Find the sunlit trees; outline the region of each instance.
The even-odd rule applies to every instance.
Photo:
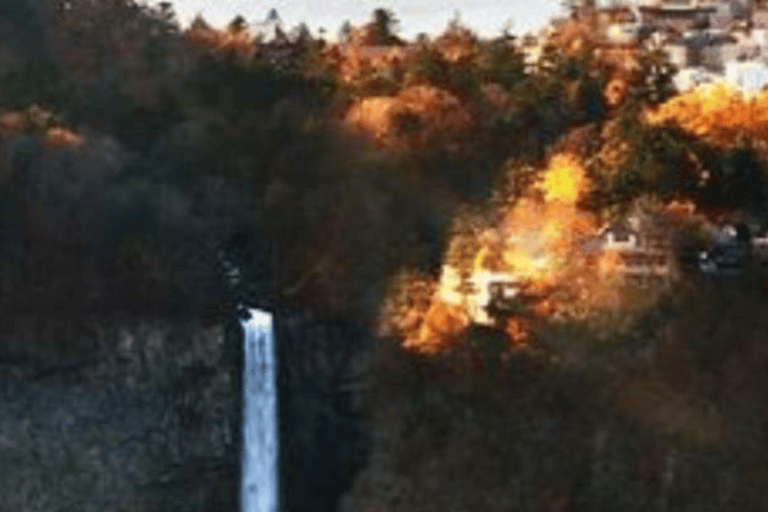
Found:
[[[136,186],[137,210],[159,211],[158,188],[190,187],[212,178],[248,191],[258,205],[251,211],[285,254],[279,282],[305,298],[342,280],[350,286],[334,302],[354,302],[365,281],[378,279],[374,267],[389,268],[384,254],[398,262],[414,246],[434,266],[442,249],[444,225],[453,204],[487,197],[499,176],[512,167],[537,166],[575,127],[596,134],[589,167],[595,182],[594,204],[619,204],[641,195],[695,194],[713,204],[746,201],[756,209],[762,200],[751,185],[763,175],[752,145],[731,142],[741,122],[755,139],[762,125],[759,107],[723,110],[731,125],[703,130],[708,113],[689,118],[674,112],[688,108],[666,104],[655,113],[659,123],[622,130],[606,128],[633,124],[645,107],[666,98],[669,70],[658,56],[601,52],[584,22],[573,20],[556,32],[538,69],[526,72],[521,52],[506,35],[484,40],[456,21],[442,33],[411,46],[399,44],[396,15],[383,7],[373,12],[371,22],[360,31],[345,30],[350,44],[334,46],[314,37],[305,24],[284,32],[276,9],[269,12],[266,23],[281,29],[279,39],[253,38],[244,18],[236,17],[228,27],[212,28],[199,16],[183,35],[169,6],[135,8],[130,2],[104,3],[72,2],[72,7],[50,18],[38,16],[33,4],[15,0],[14,21],[43,35],[37,47],[14,27],[0,24],[10,36],[3,48],[13,56],[0,72],[0,99],[4,108],[23,109],[35,102],[59,115],[62,121],[40,128],[39,140],[60,151],[90,144],[89,132],[106,133],[134,153],[125,172],[142,183]],[[367,257],[334,247],[315,232],[326,222],[332,223],[340,246],[345,231],[357,233],[354,248]],[[731,153],[697,145],[696,136],[726,137]],[[380,212],[409,211],[417,208],[422,218],[404,212],[398,223],[407,234],[397,232]],[[333,191],[340,205],[350,196],[346,214],[332,214],[333,205],[321,198]],[[0,122],[26,134],[28,118],[17,124],[10,112]],[[699,187],[701,162],[707,162],[708,185]],[[362,233],[381,233],[379,241]],[[349,127],[362,128],[354,138]]]
[[[622,205],[639,196],[648,196],[667,201],[676,198],[688,198],[708,211],[743,210],[758,218],[764,218],[768,191],[766,179],[762,104],[761,98],[746,100],[736,93],[720,86],[674,97],[659,105],[647,99],[622,113],[615,121],[605,126],[602,146],[593,164],[593,170],[597,176],[604,204]]]
[[[434,48],[438,51],[446,62],[458,67],[464,67],[470,65],[476,57],[478,52],[479,42],[478,37],[470,30],[461,24],[459,19],[451,21],[445,31],[433,41]]]

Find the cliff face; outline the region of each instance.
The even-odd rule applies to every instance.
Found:
[[[200,322],[136,319],[101,319],[77,324],[59,319],[31,316],[14,318],[13,324],[7,323],[0,344],[3,377],[0,381],[0,407],[4,412],[0,427],[0,473],[13,476],[4,486],[0,509],[53,510],[70,507],[80,510],[174,510],[222,510],[236,499],[236,397],[233,391],[233,367],[227,354],[223,325],[205,325]],[[165,481],[167,490],[159,490],[155,485]],[[46,486],[52,478],[61,485]]]
[[[340,496],[352,487],[353,481],[366,459],[369,437],[364,408],[366,392],[364,375],[369,364],[371,341],[367,332],[357,323],[341,319],[324,318],[304,311],[281,311],[275,317],[281,366],[280,381],[280,424],[282,455],[281,481],[283,497],[283,510],[293,512],[331,512],[337,510]]]
[[[241,437],[240,432],[242,332],[235,319],[210,323],[193,320],[118,318],[77,321],[30,315],[7,320],[0,336],[0,410],[5,411],[0,422],[0,474],[16,475],[0,497],[0,509],[54,510],[69,505],[81,510],[232,510],[237,506],[240,472]],[[334,511],[340,495],[348,489],[365,456],[367,435],[362,424],[363,378],[368,346],[365,330],[353,323],[319,317],[306,311],[278,311],[275,322],[278,338],[282,490],[284,511]],[[34,506],[35,495],[29,493],[29,481],[42,490],[50,478],[61,478],[63,483]]]
[[[77,319],[32,314],[18,314],[6,319],[0,327],[2,361],[14,363],[6,370],[16,378],[41,381],[47,384],[76,385],[87,388],[109,385],[139,388],[155,384],[155,380],[167,374],[186,371],[209,374],[226,363],[225,358],[224,329],[220,323],[206,324],[198,320],[177,320],[142,318],[138,317]]]

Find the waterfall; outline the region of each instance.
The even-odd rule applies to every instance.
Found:
[[[275,340],[272,315],[264,311],[249,309],[250,318],[242,322],[244,330],[243,419],[242,502],[242,512],[278,512],[278,436]]]

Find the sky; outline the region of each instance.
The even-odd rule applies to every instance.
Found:
[[[370,20],[372,11],[379,7],[390,8],[400,21],[400,35],[406,38],[414,38],[420,31],[432,35],[442,32],[458,11],[462,23],[482,36],[500,34],[505,27],[511,23],[511,32],[519,34],[534,31],[546,24],[549,19],[562,13],[561,0],[431,0],[270,0],[263,2],[252,0],[171,0],[179,21],[185,27],[199,12],[213,26],[224,26],[240,13],[248,22],[263,21],[272,7],[277,9],[285,27],[290,28],[304,21],[315,35],[320,27],[324,28],[328,38],[335,38],[342,24],[348,19],[355,25],[360,25]],[[148,1],[154,6],[158,1]]]

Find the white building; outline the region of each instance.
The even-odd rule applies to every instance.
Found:
[[[725,81],[733,87],[744,94],[749,95],[754,94],[759,92],[768,85],[768,66],[764,63],[756,61],[738,62],[735,61],[725,62]]]
[[[689,48],[683,42],[671,42],[663,45],[664,50],[670,63],[680,70],[689,66],[690,59],[689,54]]]
[[[606,31],[606,38],[608,42],[615,44],[628,44],[638,42],[645,27],[641,23],[633,22],[627,23],[615,23],[609,26]]]
[[[476,270],[470,275],[466,283],[462,284],[461,275],[457,269],[449,265],[444,264],[437,293],[438,299],[449,304],[463,307],[474,322],[483,325],[493,325],[493,319],[489,316],[487,308],[494,298],[509,299],[516,297],[520,289],[520,281],[512,273],[500,271]]]
[[[687,67],[679,70],[672,79],[673,84],[677,90],[682,93],[690,91],[700,86],[714,83],[722,78],[721,76],[711,72],[702,67]]]
[[[617,266],[611,269],[625,279],[631,281],[651,281],[666,280],[672,276],[674,264],[669,245],[668,236],[661,227],[657,225],[658,221],[648,216],[632,215],[618,222],[605,225],[593,240],[584,248],[592,252],[611,252],[618,256]]]

